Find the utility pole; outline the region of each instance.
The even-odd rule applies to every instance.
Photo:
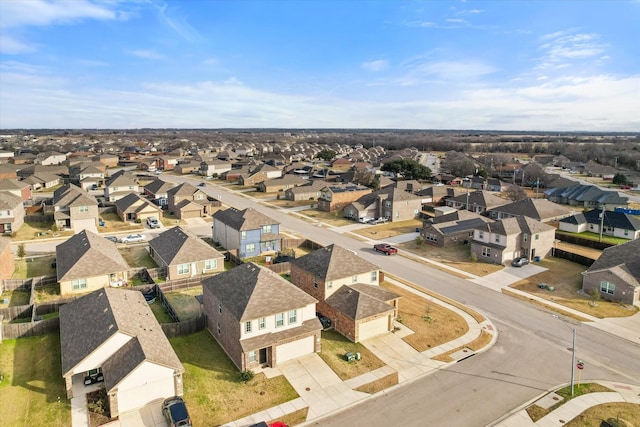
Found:
[[[605,206],[606,205],[602,204],[601,209],[600,219],[599,234],[599,242],[602,242],[603,231],[603,227],[605,212]]]

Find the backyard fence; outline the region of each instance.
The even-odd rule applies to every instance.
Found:
[[[59,331],[59,318],[52,318],[38,321],[34,321],[22,323],[2,323],[2,337],[5,339],[13,339],[36,336]]]
[[[206,317],[203,315],[199,316],[199,317],[179,322],[173,323],[164,323],[160,325],[167,338],[175,338],[173,337],[188,335],[200,331],[204,329],[206,325]]]
[[[554,256],[558,258],[565,259],[572,261],[585,266],[589,267],[596,261],[588,257],[570,252],[556,248],[554,251]]]
[[[29,291],[33,289],[39,289],[44,287],[53,285],[57,283],[57,276],[40,276],[38,277],[29,278],[23,279],[4,279],[3,284],[4,290],[8,291],[21,290]]]
[[[290,262],[282,262],[284,263],[272,264],[265,267],[269,269],[275,273],[280,274],[286,274],[290,273],[291,267],[291,266]]]
[[[555,237],[557,239],[565,242],[587,247],[592,248],[599,250],[603,250],[616,244],[601,242],[594,240],[587,239],[572,235],[568,235],[563,233],[556,232]]]

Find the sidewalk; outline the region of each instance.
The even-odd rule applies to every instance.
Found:
[[[589,408],[597,405],[615,402],[625,402],[629,403],[640,404],[640,387],[636,386],[605,381],[596,381],[596,382],[615,391],[607,392],[588,393],[570,400],[542,418],[535,422],[531,420],[526,410],[528,406],[535,404],[544,408],[548,408],[556,404],[558,395],[552,391],[547,392],[522,406],[495,423],[491,424],[492,427],[558,427],[573,419]]]

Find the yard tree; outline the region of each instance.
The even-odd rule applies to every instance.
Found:
[[[506,196],[512,201],[518,201],[527,198],[527,195],[523,188],[517,185],[509,185],[505,191]]]
[[[627,178],[624,174],[620,173],[616,173],[613,178],[612,183],[618,185],[626,185],[627,183]]]
[[[408,159],[398,159],[384,164],[380,170],[390,172],[403,176],[406,180],[417,179],[415,180],[423,179],[427,179],[431,177],[431,170],[427,167],[414,160]]]
[[[22,244],[19,244],[17,250],[17,254],[16,254],[19,259],[21,259],[25,257],[26,253],[24,244],[20,243]]]
[[[337,153],[335,151],[328,149],[323,149],[317,153],[315,157],[322,160],[329,161],[333,160],[336,156]]]

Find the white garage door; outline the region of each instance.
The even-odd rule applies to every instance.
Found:
[[[134,388],[119,391],[118,396],[118,408],[119,412],[124,412],[133,409],[139,408],[155,400],[162,399],[173,396],[174,394],[174,381],[172,377],[168,377],[158,381],[150,383]]]
[[[276,348],[276,359],[277,363],[281,363],[304,355],[309,354],[314,352],[314,336],[309,336],[309,337],[296,341],[278,346]]]
[[[88,219],[77,219],[73,221],[73,226],[75,234],[76,233],[78,233],[86,229],[92,232],[97,233],[96,220],[92,218]]]
[[[360,324],[359,329],[359,342],[386,332],[388,331],[389,319],[388,315],[380,318],[363,323]]]

